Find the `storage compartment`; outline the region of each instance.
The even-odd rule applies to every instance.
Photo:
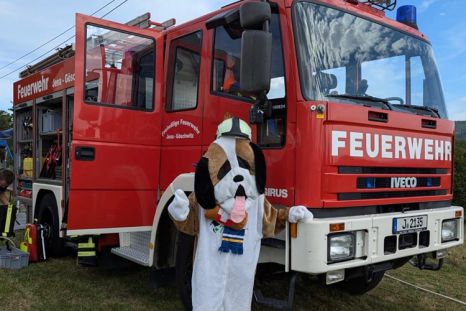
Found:
[[[62,97],[58,97],[49,101],[40,103],[37,108],[39,124],[39,131],[36,154],[38,157],[38,169],[36,173],[38,178],[57,179],[62,179],[62,129]]]
[[[40,160],[40,168],[38,172],[39,178],[62,179],[62,156],[61,131],[57,134],[44,136],[43,134],[39,142]]]
[[[16,111],[15,112],[15,131],[17,134],[17,138],[19,143],[26,142],[31,142],[33,137],[33,120],[32,107],[27,105]]]
[[[19,269],[27,266],[28,264],[29,254],[20,250],[15,248],[11,249],[11,251],[4,247],[5,248],[0,248],[0,268],[13,269]]]
[[[16,220],[11,225],[13,230],[24,229],[27,223],[32,220],[31,214],[32,212],[32,183],[34,175],[33,146],[34,132],[33,128],[34,112],[31,101],[14,106],[14,167],[15,179],[14,183],[15,207],[15,216]],[[19,260],[17,255],[10,257],[4,257],[0,266],[7,268],[18,268],[25,265]],[[4,214],[5,210],[3,207],[0,214]],[[28,258],[26,256],[25,260],[27,265]]]
[[[41,122],[41,133],[47,133],[54,132],[60,129],[61,129],[62,119],[61,113],[62,113],[61,109],[56,108],[54,109],[42,109],[41,118],[42,116]]]

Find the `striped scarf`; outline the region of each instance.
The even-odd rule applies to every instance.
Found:
[[[245,229],[237,230],[228,227],[224,227],[221,246],[220,245],[219,251],[227,253],[230,251],[234,254],[242,255],[243,253],[243,243],[245,231]]]

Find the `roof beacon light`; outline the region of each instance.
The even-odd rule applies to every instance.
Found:
[[[417,22],[416,11],[416,7],[412,5],[405,5],[403,6],[402,6],[397,9],[397,13],[396,20],[413,28],[418,29]]]

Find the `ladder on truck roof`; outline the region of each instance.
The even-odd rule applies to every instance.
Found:
[[[75,55],[74,47],[74,43],[61,48],[57,48],[57,52],[51,55],[35,64],[29,66],[24,70],[20,72],[19,76],[21,79],[51,66]],[[158,31],[162,31],[176,24],[176,20],[173,18],[161,23],[154,22],[150,20],[151,14],[148,12],[131,20],[124,24],[131,26],[142,28],[152,28]]]

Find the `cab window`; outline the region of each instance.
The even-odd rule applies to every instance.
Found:
[[[110,105],[117,107],[144,110],[153,110],[155,63],[155,43],[153,39],[129,33],[117,31],[91,25],[86,25],[86,69],[84,101],[91,104]]]
[[[200,55],[202,44],[202,32],[199,31],[171,41],[170,47],[169,74],[169,85],[168,92],[167,111],[176,111],[193,109],[197,107],[200,67]]]

